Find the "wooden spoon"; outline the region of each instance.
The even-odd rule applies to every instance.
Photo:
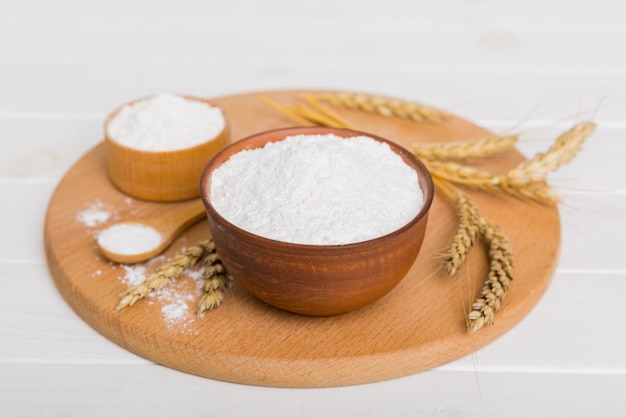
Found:
[[[109,227],[100,233],[97,242],[101,253],[110,260],[119,263],[130,264],[145,261],[161,253],[185,230],[205,217],[206,213],[202,201],[198,200],[197,202],[178,212],[170,213],[157,217],[120,222]]]

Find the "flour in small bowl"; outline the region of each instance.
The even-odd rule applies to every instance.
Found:
[[[322,135],[294,135],[277,142],[267,144],[262,148],[242,151],[234,155],[212,173],[210,184],[210,200],[215,210],[231,223],[247,231],[263,237],[290,243],[320,245],[342,245],[364,241],[388,234],[404,226],[418,214],[424,203],[423,193],[418,182],[418,174],[387,144],[366,136],[343,138],[332,134]]]
[[[107,132],[110,138],[120,144],[134,149],[148,151],[170,151],[192,147],[217,137],[223,130],[225,126],[225,119],[221,109],[200,101],[187,99],[181,96],[169,93],[161,93],[152,97],[122,107],[118,114],[108,123]]]

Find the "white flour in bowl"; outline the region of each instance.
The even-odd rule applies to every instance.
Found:
[[[365,136],[345,138],[330,134],[326,135],[299,135],[288,137],[282,141],[267,144],[263,148],[242,151],[234,155],[213,172],[211,178],[210,200],[217,212],[230,222],[247,231],[263,237],[290,243],[321,245],[338,245],[359,242],[382,236],[401,228],[417,215],[423,205],[423,194],[418,182],[418,173],[408,165],[386,144]]]
[[[162,93],[123,107],[120,111],[108,124],[107,131],[109,137],[120,144],[134,149],[148,151],[170,151],[192,147],[213,139],[221,133],[225,126],[225,119],[220,108],[194,100],[190,100],[178,95],[167,93]]]

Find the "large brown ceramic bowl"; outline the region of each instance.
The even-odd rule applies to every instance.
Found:
[[[384,296],[398,284],[413,264],[420,250],[425,234],[428,216],[434,193],[432,178],[423,163],[401,146],[379,137],[366,133],[342,129],[318,127],[304,127],[282,129],[260,133],[241,140],[232,144],[216,154],[204,169],[201,180],[201,194],[207,213],[211,233],[218,253],[229,274],[242,286],[258,298],[278,308],[297,313],[314,316],[327,316],[345,313],[364,306]],[[388,143],[393,151],[400,155],[404,161],[418,173],[419,183],[424,195],[424,206],[412,220],[396,231],[371,240],[343,245],[306,245],[282,242],[255,235],[232,224],[219,214],[212,205],[210,200],[211,176],[214,170],[239,151],[263,147],[266,143],[279,141],[289,136],[299,134],[334,134],[341,137],[365,135],[378,141]]]

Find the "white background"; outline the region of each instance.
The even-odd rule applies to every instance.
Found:
[[[0,333],[0,417],[224,417],[231,416],[480,417],[626,416],[626,272],[623,255],[626,242],[626,120],[626,7],[622,1],[542,0],[431,0],[206,1],[116,0],[99,3],[74,0],[0,0]],[[245,386],[196,377],[155,365],[114,345],[81,321],[61,298],[50,277],[43,252],[42,233],[47,202],[60,178],[81,155],[101,140],[102,122],[109,112],[123,102],[165,90],[208,97],[260,90],[325,88],[375,93],[424,102],[453,112],[498,133],[523,132],[520,149],[527,154],[547,147],[556,135],[578,121],[592,119],[600,126],[576,160],[549,179],[565,199],[562,207],[563,245],[556,275],[545,297],[524,321],[500,339],[471,356],[427,372],[385,382],[350,387],[322,389],[280,389]]]

